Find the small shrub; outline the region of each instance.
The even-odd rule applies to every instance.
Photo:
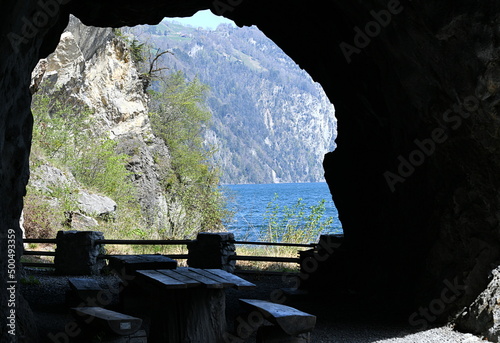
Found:
[[[132,200],[134,193],[134,188],[128,177],[132,174],[125,168],[129,157],[124,154],[118,154],[115,152],[117,143],[110,139],[101,139],[94,144],[88,147],[86,152],[82,154],[72,162],[70,168],[76,178],[87,187],[91,189],[97,190],[113,198],[127,200]]]
[[[63,214],[58,212],[57,210],[50,206],[47,199],[40,195],[28,193],[24,200],[24,210],[23,214],[24,220],[24,226],[26,238],[31,238],[35,239],[44,238],[54,238],[58,229],[62,227],[61,223],[63,222],[64,218]]]
[[[300,197],[296,203],[291,206],[281,206],[277,204],[278,196],[276,193],[274,199],[268,203],[264,218],[267,222],[266,231],[261,232],[261,238],[266,241],[275,242],[298,243],[307,243],[316,242],[322,232],[330,228],[333,221],[333,217],[325,217],[326,207],[326,202],[323,198],[318,204],[307,207]]]
[[[277,204],[278,196],[276,193],[274,198],[267,206],[266,212],[264,217],[267,222],[267,225],[260,234],[262,241],[292,243],[310,243],[317,242],[320,234],[330,229],[333,222],[333,217],[325,217],[326,206],[326,202],[323,198],[318,204],[307,207],[300,197],[296,203],[291,206],[281,206]],[[296,257],[297,253],[297,249],[292,247],[268,247],[269,252],[279,255]]]

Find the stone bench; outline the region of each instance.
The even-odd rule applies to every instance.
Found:
[[[99,307],[76,307],[71,309],[73,315],[82,328],[85,328],[86,337],[81,337],[84,339],[91,339],[98,336],[100,342],[127,343],[147,343],[147,338],[144,330],[140,330],[142,323],[142,319]]]
[[[96,280],[89,278],[72,278],[74,277],[68,279],[68,281],[70,288],[66,295],[66,301],[69,306],[75,306],[79,305],[83,303],[88,304],[93,302],[97,299],[99,292],[104,291],[99,285]]]
[[[248,311],[252,313],[257,313],[274,325],[272,326],[260,326],[257,332],[257,343],[264,343],[285,342],[290,343],[303,343],[310,342],[310,335],[316,323],[316,318],[315,316],[285,305],[278,304],[263,300],[245,299],[240,299],[240,305]],[[249,314],[248,318],[252,317]]]

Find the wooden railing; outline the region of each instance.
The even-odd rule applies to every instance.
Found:
[[[295,263],[300,264],[300,258],[283,257],[261,256],[251,256],[233,255],[235,256],[230,256],[230,260],[243,261],[273,262],[290,263]],[[314,243],[305,244],[297,243],[290,243],[268,242],[244,241],[234,241],[233,244],[248,245],[257,245],[270,246],[293,247],[302,247],[313,248],[317,245]]]
[[[111,245],[186,245],[193,241],[191,240],[122,240],[104,239],[102,240],[96,240],[95,242],[96,244]],[[185,254],[164,254],[173,259],[187,259],[189,255]],[[111,255],[101,255],[102,258],[107,258]]]
[[[192,240],[128,240],[105,239],[101,240],[96,240],[95,244],[112,245],[186,245],[192,242]],[[287,263],[300,263],[299,258],[285,257],[261,256],[251,256],[235,255],[230,257],[231,260],[240,261],[276,262]],[[239,241],[238,240],[230,242],[236,245],[253,245],[270,246],[314,248],[318,245],[315,243],[304,244],[298,243],[260,242],[256,241]],[[55,251],[43,251],[25,250],[23,255],[30,256],[55,256]],[[57,244],[57,239],[24,239],[24,243],[47,244]],[[23,262],[23,266],[44,267],[53,267],[55,263]],[[189,254],[166,254],[164,255],[174,259],[187,259]],[[111,255],[101,255],[102,258],[107,258]]]

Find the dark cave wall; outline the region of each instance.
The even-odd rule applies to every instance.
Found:
[[[64,26],[64,19],[59,16],[60,12],[56,11],[53,15],[39,16],[40,10],[35,1],[11,1],[2,3],[2,11],[0,24],[2,35],[0,42],[0,185],[0,273],[2,277],[0,301],[0,342],[37,342],[35,325],[29,307],[19,292],[21,285],[19,281],[22,273],[19,260],[22,254],[22,233],[19,226],[23,198],[29,174],[28,167],[28,160],[31,142],[32,120],[30,109],[31,97],[29,89],[31,78],[31,71],[37,63],[40,50],[44,47],[47,51],[56,47],[45,43],[44,38],[58,21]],[[33,25],[33,19],[39,26]],[[15,320],[11,319],[15,315]]]
[[[351,63],[337,66],[344,71],[342,80],[351,79],[348,83],[341,82],[333,92],[333,102],[344,105],[336,110],[339,126],[338,149],[325,157],[325,172],[346,232],[351,251],[346,258],[351,265],[349,269],[375,271],[366,275],[354,275],[356,286],[365,292],[374,291],[397,297],[395,301],[415,300],[425,306],[433,299],[439,299],[446,281],[458,280],[467,286],[463,297],[449,305],[449,311],[470,302],[485,285],[490,265],[498,259],[498,175],[498,136],[494,133],[498,127],[497,111],[498,93],[498,5],[490,2],[436,2],[429,4],[413,1],[404,3],[404,10],[392,18],[391,22]],[[383,175],[388,171],[402,177],[391,190]],[[399,174],[398,168],[413,157],[417,165]],[[353,17],[351,27],[362,27],[369,19]],[[414,140],[430,144],[427,150]],[[366,8],[356,13],[370,13]],[[384,8],[382,2],[374,8]]]
[[[185,16],[204,8],[220,11],[239,25],[255,24],[319,82],[335,105],[338,124],[337,150],[325,157],[325,174],[347,235],[340,267],[334,261],[311,278],[317,284],[335,288],[342,279],[343,286],[384,299],[406,304],[425,303],[438,297],[445,285],[443,281],[459,280],[467,285],[460,299],[448,305],[446,313],[470,302],[484,288],[489,270],[498,259],[499,243],[499,122],[498,113],[500,77],[500,3],[492,1],[455,0],[427,2],[421,1],[338,1],[334,3],[293,1],[236,1],[232,7],[214,7],[212,1],[145,0],[141,1],[49,0],[55,10],[32,32],[23,27],[41,10],[36,1],[12,1],[3,4],[1,25],[3,38],[12,32],[26,38],[16,52],[8,38],[0,41],[0,83],[1,87],[0,128],[0,219],[1,255],[7,254],[6,237],[9,229],[16,229],[18,258],[22,249],[18,223],[27,176],[28,157],[31,133],[30,95],[28,89],[31,71],[40,57],[44,57],[54,49],[71,11],[87,25],[115,27],[143,23],[155,24],[165,16]],[[356,32],[374,20],[373,13],[392,9],[393,13],[373,36],[355,46]],[[358,49],[346,59],[340,47],[342,41]],[[1,257],[1,273],[4,280],[7,274],[7,260]],[[401,167],[401,161],[411,159],[418,165],[413,168]],[[386,179],[388,171],[396,181],[391,189]],[[2,292],[1,309],[7,305],[6,293]],[[2,342],[10,337],[2,326]]]
[[[270,4],[243,3],[227,15],[241,25],[255,24],[281,47],[323,87],[335,106],[338,126],[337,150],[324,158],[325,174],[343,225],[346,237],[345,250],[312,279],[316,286],[336,287],[340,278],[344,286],[361,294],[373,294],[387,303],[426,306],[434,299],[438,299],[450,281],[463,285],[459,298],[448,305],[442,317],[470,302],[486,285],[491,266],[498,263],[499,240],[498,203],[499,179],[498,135],[500,3],[489,1],[408,1],[342,1],[327,5],[319,2],[297,3],[274,2]],[[347,57],[341,48],[342,43],[350,44],[356,51]],[[373,34],[361,39],[359,31],[366,32],[367,23]],[[383,25],[374,26],[375,16],[382,17]],[[336,268],[336,258],[344,264]]]

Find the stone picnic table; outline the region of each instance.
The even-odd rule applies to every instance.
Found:
[[[220,269],[202,269],[185,267],[176,269],[142,270],[137,271],[137,276],[134,281],[150,293],[151,328],[150,337],[153,342],[211,342],[215,343],[224,341],[223,336],[226,331],[225,302],[225,288],[232,287],[242,290],[255,288],[256,285]]]
[[[117,270],[125,270],[127,274],[134,277],[122,293],[124,302],[130,303],[135,302],[146,309],[151,318],[151,324],[149,338],[152,342],[174,342],[178,343],[197,342],[224,342],[223,336],[226,331],[225,302],[225,288],[232,287],[241,290],[254,289],[256,285],[221,269],[205,269],[185,267],[177,268],[176,261],[160,255],[118,255],[109,258],[111,268]],[[136,299],[126,299],[132,297]]]
[[[119,273],[126,273],[132,275],[138,270],[147,269],[175,269],[177,266],[177,261],[170,258],[166,256],[157,254],[144,254],[142,255],[112,255],[108,256],[109,268]]]

